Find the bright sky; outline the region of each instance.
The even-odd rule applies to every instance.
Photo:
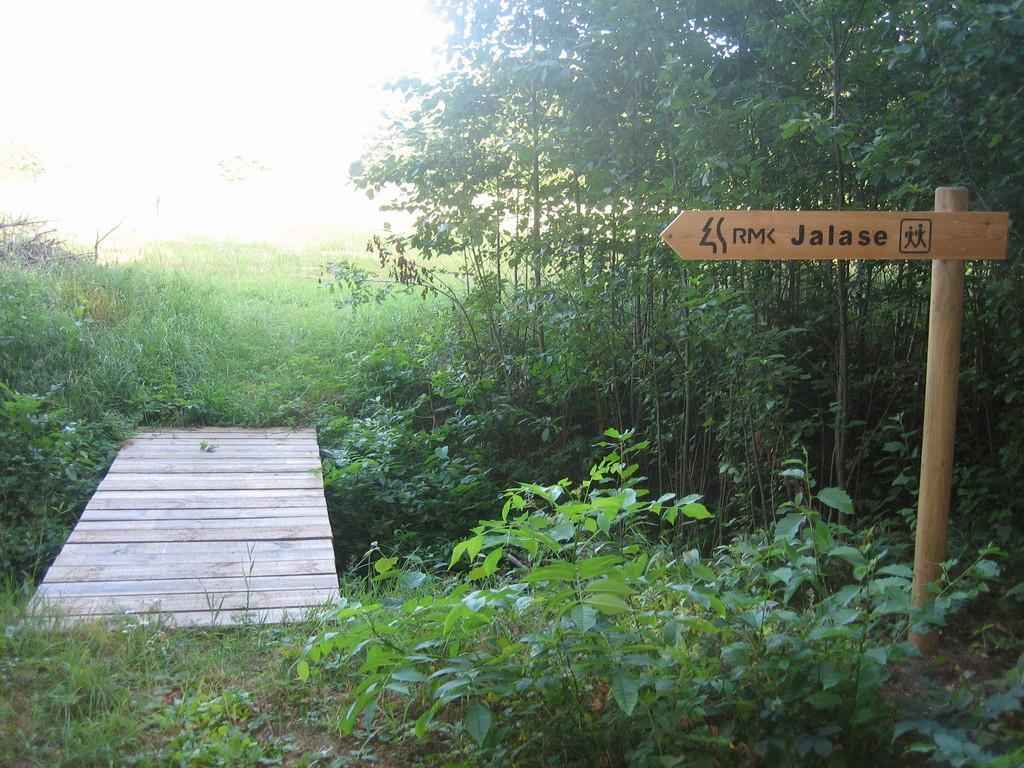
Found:
[[[113,1],[0,0],[0,71],[4,85],[0,99],[0,148],[23,147],[36,151],[48,172],[31,183],[0,180],[0,211],[48,217],[70,231],[104,230],[127,215],[124,228],[145,236],[204,234],[276,238],[297,232],[368,223],[374,208],[347,185],[347,170],[394,96],[381,86],[405,73],[427,76],[435,72],[445,31],[420,0],[241,2],[217,0]],[[267,168],[243,183],[225,181],[224,163],[240,168],[237,156]]]

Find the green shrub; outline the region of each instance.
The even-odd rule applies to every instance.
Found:
[[[68,419],[64,410],[50,406],[45,397],[19,393],[0,382],[0,454],[5,462],[0,478],[0,577],[35,578],[54,556],[112,457],[112,446],[91,429]]]
[[[151,720],[154,725],[164,730],[176,732],[159,753],[159,765],[204,768],[234,768],[238,766],[261,766],[282,764],[285,753],[299,750],[274,738],[261,738],[258,732],[265,719],[247,692],[228,691],[213,698],[191,697],[183,698],[157,712]]]
[[[428,431],[417,427],[415,409],[396,410],[376,403],[369,414],[355,418],[338,417],[330,421],[321,432],[322,451],[326,458],[324,480],[339,559],[352,565],[374,542],[390,547],[434,547],[455,537],[498,497],[498,491],[489,478],[489,474],[464,447],[447,443],[442,431]]]
[[[351,668],[356,689],[340,725],[347,733],[361,723],[368,728],[381,708],[391,717],[404,718],[419,737],[436,730],[469,737],[479,759],[493,764],[590,765],[900,764],[899,746],[890,747],[896,713],[884,690],[892,665],[914,651],[903,639],[911,616],[911,568],[893,559],[886,542],[871,531],[859,535],[827,518],[852,514],[850,499],[838,488],[814,489],[804,470],[790,472],[801,485],[794,499],[781,505],[774,526],[738,539],[709,557],[672,543],[686,540],[678,528],[699,528],[712,516],[696,496],[651,498],[642,481],[630,436],[610,430],[611,450],[582,483],[522,484],[507,492],[500,518],[482,521],[452,550],[451,567],[469,568],[445,588],[399,600],[342,604],[326,631],[311,638],[297,670],[301,678]],[[997,573],[990,561],[980,558],[918,623],[942,623],[943,613],[978,592],[978,581]],[[418,575],[399,569],[397,556],[376,561],[374,581],[418,582]]]

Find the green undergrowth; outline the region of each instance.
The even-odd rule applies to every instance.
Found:
[[[801,489],[779,507],[776,523],[704,554],[684,544],[713,517],[697,496],[652,498],[643,486],[629,437],[610,430],[609,452],[582,483],[522,484],[508,491],[500,517],[482,521],[452,549],[449,565],[461,574],[438,582],[420,564],[375,551],[371,570],[378,594],[343,600],[322,631],[310,637],[296,672],[306,681],[347,681],[351,699],[337,721],[342,733],[409,733],[411,738],[448,738],[469,748],[475,762],[497,765],[898,765],[922,761],[953,765],[1017,765],[1024,756],[1024,729],[1020,720],[1023,666],[1012,630],[1000,636],[1002,666],[996,679],[943,687],[906,639],[908,626],[922,632],[953,627],[958,613],[988,596],[1000,572],[1001,550],[992,546],[944,564],[945,576],[926,612],[912,608],[910,550],[901,537],[871,528],[854,532],[851,500],[839,488],[816,488],[803,467],[790,467]],[[999,595],[1000,609],[1019,615],[1021,588]],[[980,643],[968,653],[997,652]]]
[[[694,538],[715,516],[696,496],[651,495],[635,460],[644,446],[612,431],[602,460],[580,481],[519,484],[439,562],[427,552],[403,556],[377,545],[341,581],[342,600],[295,625],[175,630],[148,616],[111,627],[85,624],[58,629],[28,616],[29,588],[7,587],[0,606],[0,765],[349,766],[734,765],[1019,765],[1024,749],[1020,704],[1024,691],[1024,664],[1018,659],[1024,586],[1012,586],[1013,565],[997,547],[972,548],[956,542],[930,611],[917,613],[910,604],[910,544],[898,532],[856,527],[856,511],[841,490],[818,487],[799,464],[788,467],[800,490],[779,508],[775,523],[716,548],[693,548]],[[905,640],[908,626],[940,630],[942,655],[926,661]]]
[[[220,629],[173,629],[150,616],[112,627],[88,623],[57,630],[29,619],[24,592],[10,588],[0,596],[0,764],[6,766],[263,766],[274,765],[309,766],[437,764],[427,758],[420,764],[417,754],[429,755],[429,749],[412,746],[393,758],[387,744],[371,746],[326,727],[344,701],[344,690],[333,684],[300,687],[295,680],[295,650],[307,635],[322,626],[318,618],[284,627],[254,624]]]

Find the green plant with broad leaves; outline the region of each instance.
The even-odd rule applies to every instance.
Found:
[[[181,766],[200,766],[211,768],[233,768],[237,766],[261,766],[282,764],[286,752],[298,751],[293,746],[270,739],[260,739],[257,734],[265,719],[248,692],[229,690],[218,696],[207,698],[196,696],[183,698],[166,706],[151,717],[151,723],[154,727],[177,732],[156,756],[162,765]]]
[[[852,514],[850,499],[837,488],[814,492],[803,470],[800,491],[781,506],[775,525],[704,556],[695,549],[674,549],[679,527],[702,527],[713,515],[696,497],[648,497],[635,459],[646,443],[632,443],[632,434],[609,430],[605,456],[581,483],[521,484],[507,492],[499,517],[481,522],[451,550],[449,587],[411,598],[341,603],[327,629],[311,638],[297,667],[300,678],[352,668],[357,681],[339,725],[346,734],[381,717],[407,722],[418,737],[440,729],[465,733],[482,759],[499,764],[713,765],[789,761],[843,765],[887,755],[877,745],[891,741],[894,713],[882,690],[892,664],[913,651],[903,640],[911,615],[909,566],[894,560],[871,531],[856,535],[828,513]],[[397,556],[375,561],[373,580],[415,583],[426,576],[400,568]],[[913,619],[924,624],[942,621],[940,607]]]
[[[3,459],[3,468],[0,472],[0,576],[33,577],[43,568],[63,541],[77,512],[84,504],[109,456],[109,446],[97,439],[96,430],[71,420],[63,409],[53,406],[47,397],[17,392],[0,381],[0,455]]]

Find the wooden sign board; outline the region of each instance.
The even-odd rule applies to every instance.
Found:
[[[749,211],[702,211],[683,211],[663,232],[661,237],[681,258],[688,260],[835,260],[858,259],[885,260],[1006,259],[1009,217],[1007,212]]]

